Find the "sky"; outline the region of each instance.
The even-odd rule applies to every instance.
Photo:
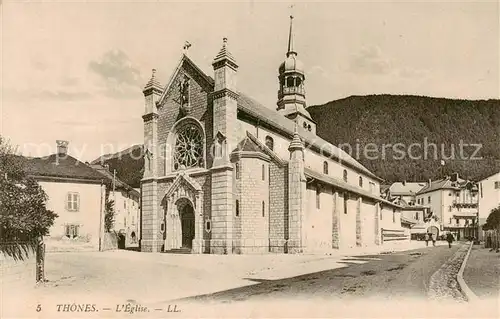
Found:
[[[228,37],[228,47],[238,63],[238,88],[270,108],[276,108],[277,92],[277,70],[286,53],[290,13],[294,14],[295,46],[299,59],[305,64],[307,101],[308,105],[320,104],[352,95],[385,94],[409,94],[452,98],[475,99],[499,98],[499,5],[497,1],[418,1],[294,2],[188,2],[184,3],[153,1],[121,1],[38,1],[4,1],[1,11],[2,24],[0,134],[26,156],[44,156],[56,151],[56,139],[68,140],[70,154],[84,161],[90,161],[105,153],[116,152],[143,141],[144,98],[141,90],[151,76],[151,69],[157,69],[157,78],[165,85],[180,59],[185,40],[190,42],[189,57],[208,75],[213,75],[211,62],[220,49],[223,37]]]

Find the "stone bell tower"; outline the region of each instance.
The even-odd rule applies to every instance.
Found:
[[[316,132],[316,124],[312,119],[309,113],[306,109],[305,76],[303,63],[297,57],[297,53],[294,46],[293,15],[290,15],[290,26],[288,40],[288,46],[285,60],[280,66],[278,72],[279,85],[277,107],[278,112],[297,123],[302,128],[315,134]]]
[[[230,153],[237,145],[237,105],[238,95],[236,89],[237,72],[238,66],[234,58],[227,48],[227,38],[224,38],[222,47],[212,63],[214,70],[213,115],[214,157],[213,165],[211,169],[212,176],[211,187],[211,202],[212,224],[210,252],[217,254],[232,254],[233,234],[233,167],[230,161]]]

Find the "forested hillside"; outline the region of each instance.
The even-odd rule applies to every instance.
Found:
[[[430,178],[434,179],[456,171],[463,177],[477,180],[500,171],[500,100],[482,100],[478,101],[423,97],[418,96],[380,95],[354,96],[307,108],[318,125],[317,134],[335,145],[346,143],[354,150],[351,154],[369,169],[379,176],[389,181],[404,180],[424,181]],[[445,159],[445,166],[440,165],[441,159]],[[368,143],[375,143],[366,148]],[[356,153],[357,144],[360,151]]]

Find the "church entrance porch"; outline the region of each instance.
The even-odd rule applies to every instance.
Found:
[[[168,252],[185,253],[202,253],[203,245],[203,231],[202,196],[201,187],[182,170],[167,191],[162,201],[162,205],[164,209],[163,223],[161,229],[163,233],[164,243],[164,251]]]

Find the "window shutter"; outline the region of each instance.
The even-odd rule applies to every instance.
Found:
[[[80,197],[78,193],[75,193],[74,196],[74,202],[75,208],[74,206],[75,211],[79,211],[80,203]]]
[[[68,193],[67,196],[65,206],[67,211],[71,210],[71,193]]]

